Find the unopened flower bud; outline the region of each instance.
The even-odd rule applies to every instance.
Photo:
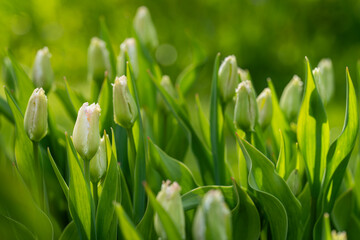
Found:
[[[226,57],[222,63],[221,63],[218,74],[218,86],[221,98],[224,103],[225,103],[229,101],[233,98],[235,92],[234,91],[238,83],[237,69],[238,71],[236,57],[233,55]]]
[[[257,98],[257,102],[259,113],[259,122],[260,126],[264,129],[270,124],[272,117],[273,113],[272,100],[271,96],[271,92],[269,88],[265,88]]]
[[[336,230],[332,230],[331,235],[331,239],[334,240],[347,240],[347,235],[345,231],[340,232],[336,232]]]
[[[322,59],[319,63],[317,69],[316,67],[313,71],[314,79],[319,93],[322,100],[325,106],[329,101],[330,101],[333,95],[334,91],[334,75],[332,63],[330,59]]]
[[[37,54],[36,55],[33,67],[33,80],[32,78],[34,85],[38,88],[42,88],[47,92],[49,91],[52,85],[54,78],[54,74],[51,65],[50,61],[51,55],[48,48],[44,47],[43,49],[38,50]]]
[[[90,161],[94,156],[98,150],[100,142],[99,125],[99,118],[101,110],[99,104],[92,103],[90,106],[86,101],[79,110],[78,114],[73,131],[73,140],[74,146],[76,150],[79,154],[83,160]]]
[[[136,33],[139,38],[140,42],[144,45],[148,47],[152,50],[156,48],[159,44],[159,43],[156,30],[152,20],[151,17],[150,13],[147,7],[143,6],[139,7],[136,13],[133,23],[134,28]]]
[[[48,124],[47,102],[47,98],[43,89],[36,88],[33,92],[29,100],[26,110],[24,120],[24,127],[27,134],[30,139],[35,142],[39,142],[47,134]]]
[[[242,81],[251,80],[251,78],[249,70],[245,69],[243,69],[239,67],[238,70],[238,74],[241,82]]]
[[[135,78],[137,78],[139,73],[138,54],[137,52],[136,41],[134,38],[128,38],[124,40],[124,41],[120,46],[120,51],[119,55],[117,59],[117,76],[127,75],[126,74],[126,54],[127,52],[132,67]]]
[[[160,84],[164,89],[173,99],[177,99],[178,97],[178,96],[173,84],[172,83],[170,77],[166,75],[164,75],[161,80]],[[157,102],[159,109],[169,112],[170,111],[165,102],[161,96],[159,92],[157,94]]]
[[[97,184],[100,180],[105,174],[107,167],[106,145],[105,137],[107,136],[105,134],[100,140],[99,148],[98,149],[95,155],[90,161],[90,179],[92,183]]]
[[[160,203],[171,219],[179,232],[182,238],[185,239],[185,220],[181,197],[180,194],[181,188],[176,181],[172,183],[168,180],[162,183],[161,191],[158,193],[157,198],[158,202]],[[154,223],[154,227],[159,239],[168,239],[166,233],[158,215],[159,214],[155,214]]]
[[[114,121],[121,126],[128,129],[132,127],[138,115],[137,107],[135,101],[130,92],[127,83],[127,79],[125,75],[120,77],[116,77],[115,81],[113,85],[113,103],[114,117]]]
[[[236,99],[234,115],[234,123],[236,127],[241,129],[244,131],[254,131],[255,126],[258,118],[258,111],[255,93],[251,82],[249,80],[242,82],[238,85],[236,91]]]
[[[303,83],[300,78],[296,75],[294,75],[292,79],[285,88],[282,94],[280,101],[280,107],[284,113],[288,121],[296,121],[301,105],[302,97]]]
[[[111,74],[111,70],[110,57],[109,53],[106,47],[106,43],[102,40],[96,37],[93,37],[89,46],[88,51],[88,75],[89,79],[94,80],[97,84],[101,85],[104,80],[106,71],[110,74]]]
[[[217,190],[211,190],[206,193],[202,200],[201,205],[197,209],[194,219],[193,226],[193,237],[195,240],[218,239],[231,239],[232,237],[231,214],[229,209],[225,203],[221,191]]]

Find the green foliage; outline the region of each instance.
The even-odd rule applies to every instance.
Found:
[[[139,42],[139,36],[133,34],[137,47],[139,75],[133,73],[133,68],[126,54],[126,74],[131,96],[135,99],[138,117],[133,126],[126,129],[114,123],[112,84],[116,74],[116,60],[105,19],[100,19],[101,36],[108,51],[112,71],[107,74],[101,84],[95,85],[90,94],[79,93],[68,81],[58,82],[47,92],[49,129],[47,135],[39,143],[30,141],[24,129],[24,111],[27,106],[29,97],[34,88],[26,69],[8,52],[12,81],[4,88],[6,100],[0,99],[0,140],[14,139],[13,144],[9,143],[0,146],[0,193],[0,231],[6,239],[24,239],[157,239],[159,223],[154,225],[155,213],[168,239],[181,239],[186,232],[186,239],[196,239],[196,227],[207,227],[206,217],[194,217],[197,211],[215,214],[220,218],[231,212],[231,228],[226,224],[226,233],[232,234],[231,239],[328,239],[345,231],[350,240],[356,238],[360,232],[360,174],[358,133],[359,129],[358,92],[346,68],[346,101],[345,118],[342,132],[335,138],[327,113],[316,86],[309,60],[305,60],[306,79],[302,103],[297,119],[287,119],[281,107],[272,80],[267,81],[271,92],[272,118],[270,125],[261,127],[257,121],[252,129],[238,130],[233,122],[234,105],[230,102],[223,102],[220,96],[218,75],[220,62],[220,54],[216,54],[212,74],[209,105],[204,105],[197,94],[195,98],[196,108],[192,107],[187,96],[197,80],[198,72],[205,58],[199,49],[195,50],[193,61],[179,74],[172,94],[161,83],[163,70],[157,62],[154,50]],[[97,185],[90,185],[88,163],[81,159],[73,144],[72,137],[66,132],[72,132],[78,111],[84,101],[98,101],[102,111],[99,121],[99,133],[105,132],[107,169],[105,174]],[[176,182],[177,198],[178,213],[184,211],[181,222],[185,221],[185,231],[180,232],[176,217],[166,204],[171,200],[171,192],[167,192],[167,201],[159,201],[156,196],[165,180]],[[204,197],[210,191],[215,193],[217,209],[204,209],[210,206]],[[255,114],[255,104],[250,110],[245,103],[241,114]],[[63,118],[57,117],[56,111],[62,111]],[[244,87],[252,87],[250,80]]]

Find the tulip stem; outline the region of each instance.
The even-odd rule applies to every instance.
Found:
[[[40,161],[39,154],[39,143],[34,141],[33,142],[33,149],[34,159],[36,171],[37,171],[39,175],[38,180],[38,189],[39,197],[38,202],[42,210],[43,208],[44,210],[44,200],[43,181],[43,173]]]
[[[84,175],[86,183],[90,188],[90,161],[88,160],[84,160]]]
[[[134,138],[132,130],[132,128],[128,128],[127,131],[127,133],[129,141],[130,147],[130,151],[128,155],[129,167],[130,169],[130,173],[133,177],[134,173],[135,166],[136,154],[136,150]]]
[[[95,209],[97,209],[98,201],[98,183],[92,183],[93,196],[95,205]]]

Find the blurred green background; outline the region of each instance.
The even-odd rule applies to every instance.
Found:
[[[340,116],[339,123],[341,124],[343,114],[337,114],[344,109],[345,97],[345,67],[349,65],[352,78],[356,78],[356,64],[360,51],[360,1],[352,0],[292,0],[288,1],[250,0],[231,1],[227,0],[218,1],[212,0],[184,0],[180,1],[170,0],[145,1],[133,0],[124,1],[118,0],[105,1],[95,0],[91,1],[55,0],[6,0],[0,2],[0,50],[10,49],[18,60],[26,66],[31,67],[36,51],[44,46],[48,46],[52,54],[52,63],[57,81],[61,81],[63,76],[67,77],[71,85],[80,91],[87,75],[87,50],[91,37],[100,35],[99,19],[102,15],[107,21],[116,55],[119,51],[119,44],[127,37],[132,35],[132,20],[138,7],[145,4],[150,10],[161,44],[169,43],[176,49],[177,55],[176,61],[169,66],[162,66],[162,71],[173,79],[192,61],[194,48],[201,49],[207,60],[198,80],[190,94],[191,98],[198,92],[204,101],[208,99],[213,60],[217,52],[221,52],[223,57],[232,54],[236,55],[239,66],[250,70],[256,90],[260,92],[266,85],[266,78],[271,77],[275,83],[279,95],[286,84],[295,73],[304,79],[304,56],[308,56],[314,68],[321,58],[328,57],[332,59],[335,70],[336,82],[336,100],[329,105],[331,115]]]

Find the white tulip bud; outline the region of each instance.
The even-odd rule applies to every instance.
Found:
[[[90,105],[86,101],[79,110],[78,114],[73,131],[73,140],[74,146],[76,150],[85,161],[90,161],[94,156],[98,150],[100,142],[99,125],[99,118],[101,110],[99,104],[94,103]]]

